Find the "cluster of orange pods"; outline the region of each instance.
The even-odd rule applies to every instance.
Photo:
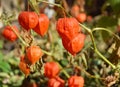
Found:
[[[59,34],[62,39],[62,43],[64,47],[67,51],[73,55],[76,55],[76,53],[80,52],[84,45],[85,36],[82,32],[80,25],[79,27],[79,22],[74,18],[70,18],[64,17],[66,18],[62,18],[58,19],[56,26],[57,30]],[[18,17],[18,21],[22,28],[23,28],[28,31],[32,29],[34,31],[40,35],[40,36],[44,36],[48,29],[49,25],[49,21],[48,17],[44,14],[39,14],[39,15],[34,12],[32,12],[24,11],[20,13]],[[30,45],[32,46],[28,46],[25,50],[25,55],[21,56],[19,66],[20,69],[27,77],[30,73],[30,65],[32,65],[36,63],[42,56],[43,55],[42,51],[40,47],[35,45]],[[44,66],[44,74],[48,79],[49,77],[48,86],[49,87],[64,87],[65,85],[65,81],[58,76],[60,69],[59,65],[55,62],[47,62]],[[15,41],[18,38],[16,34],[17,33],[19,34],[18,28],[16,26],[12,25],[10,26],[6,26],[3,31],[3,33],[2,33],[5,38],[11,41]],[[80,76],[71,76],[68,80],[68,86],[71,87],[83,87],[84,85],[84,79]]]

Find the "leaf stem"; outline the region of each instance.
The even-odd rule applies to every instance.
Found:
[[[58,7],[62,9],[64,14],[65,17],[65,13],[69,16],[70,16],[60,4],[51,3],[47,1],[39,0],[37,1],[40,2],[41,2],[53,5]]]
[[[58,7],[63,8],[61,5],[53,3],[47,2],[49,1],[38,0],[38,2],[41,2],[53,5]]]
[[[109,30],[105,28],[93,28],[92,32],[99,30],[107,31],[108,32],[112,34],[117,38],[120,40],[119,36],[116,35],[116,34]]]
[[[21,37],[18,32],[17,33],[13,27],[12,27],[10,23],[6,23],[11,27],[12,30],[17,36],[20,40],[25,46],[29,46],[30,45],[26,43]]]
[[[85,70],[80,67],[81,66],[76,66],[79,70],[83,71],[86,75],[92,78],[98,79],[105,80],[105,78],[95,77],[97,76],[92,75]]]
[[[36,0],[29,0],[30,5],[34,8],[35,12],[39,15],[39,10],[38,5]]]
[[[94,50],[100,57],[101,58],[107,63],[114,69],[116,69],[116,66],[114,65],[109,61],[108,61],[106,57],[105,57],[99,52],[95,43],[94,37],[92,32],[98,29],[100,29],[100,28],[95,28],[93,31],[82,24],[79,23],[81,27],[83,27],[89,34],[91,38],[93,44],[93,48]],[[104,28],[101,28],[101,29],[101,30],[105,30],[108,31]],[[107,32],[112,33],[110,31]],[[117,36],[117,38],[118,38],[118,37]]]
[[[46,55],[52,56],[52,53],[46,51],[42,49],[41,49],[43,53],[48,54]]]
[[[60,67],[62,71],[67,78],[70,78],[70,76],[62,66],[58,63],[58,64]]]
[[[106,62],[114,69],[116,69],[116,66],[114,65],[103,56],[96,48],[94,51]]]
[[[94,49],[97,49],[94,39],[94,37],[92,33],[91,29],[87,28],[87,27],[80,23],[79,23],[81,27],[83,27],[89,34],[91,38],[93,45]]]

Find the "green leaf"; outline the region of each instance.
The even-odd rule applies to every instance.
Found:
[[[104,31],[101,31],[101,35],[104,42],[108,43],[108,40],[111,38],[109,33]]]
[[[3,48],[3,42],[4,41],[0,40],[0,49]]]
[[[6,60],[10,63],[9,64],[16,66],[18,66],[19,60],[20,59],[12,57]]]
[[[84,65],[86,69],[88,68],[87,63],[86,56],[83,52],[81,55]]]
[[[98,20],[97,25],[97,27],[103,27],[108,29],[112,31],[113,32],[117,31],[116,30],[116,28],[115,28],[117,24],[117,19],[111,17],[103,16]],[[109,39],[110,39],[112,35],[107,32],[103,31],[102,30],[100,34],[102,38],[106,43]]]
[[[0,52],[0,61],[4,58],[4,54],[3,56],[2,52]]]
[[[114,6],[120,3],[120,0],[108,0],[112,6]]]
[[[2,61],[0,61],[0,70],[4,71],[2,72],[7,72],[7,73],[11,71],[11,67],[10,67],[9,63]]]
[[[8,85],[4,85],[6,84],[2,85],[2,87],[8,87]]]
[[[64,59],[60,61],[61,65],[64,67],[68,65],[68,63],[69,63],[67,59]]]
[[[97,25],[99,27],[112,27],[117,25],[117,19],[110,17],[107,16],[103,16],[98,20]]]
[[[0,72],[0,77],[10,78],[10,77],[7,73],[3,72]]]
[[[112,8],[115,13],[120,13],[120,0],[108,0],[108,1],[110,4]]]
[[[54,48],[53,49],[55,50],[53,52],[55,53],[53,55],[55,57],[56,60],[61,60],[62,58],[61,56],[63,56],[63,46],[62,45],[61,39],[58,39],[57,42],[54,43]],[[60,56],[60,57],[59,56]]]

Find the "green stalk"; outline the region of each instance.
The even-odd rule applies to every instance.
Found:
[[[87,27],[80,23],[79,23],[81,27],[83,27],[89,34],[91,38],[93,45],[94,49],[97,49],[94,39],[94,37],[92,33],[91,29],[87,28]]]
[[[94,51],[106,62],[114,69],[116,69],[116,66],[111,63],[111,62],[106,59],[106,57],[104,57],[96,48]]]
[[[26,43],[21,37],[18,33],[18,31],[17,33],[13,27],[12,27],[10,23],[6,23],[11,27],[12,30],[17,36],[20,40],[25,46],[29,46],[30,45]]]
[[[89,77],[97,79],[105,80],[105,78],[101,78],[97,76],[92,75],[85,70],[81,67],[79,66],[75,66],[82,71]]]
[[[61,5],[53,3],[47,2],[49,1],[38,0],[38,2],[41,2],[53,5],[64,9]]]
[[[62,9],[64,13],[65,16],[65,12],[70,18],[70,16],[60,4],[51,3],[47,1],[39,0],[37,1],[40,2],[41,2],[53,5],[58,7]]]
[[[116,66],[114,65],[109,61],[108,61],[106,57],[105,57],[99,52],[95,43],[94,37],[92,32],[91,29],[88,28],[82,24],[79,23],[81,27],[83,27],[89,34],[91,38],[93,44],[94,50],[100,57],[101,58],[107,63],[114,69],[116,69]],[[102,30],[106,30],[107,31],[107,30],[103,28]],[[95,32],[96,29],[98,28],[94,29]],[[107,32],[111,33],[110,31]]]
[[[109,30],[105,28],[95,28],[91,31],[93,32],[99,30],[107,31],[108,32],[115,36],[116,38],[120,39],[119,36],[116,35],[116,34]]]
[[[43,53],[48,54],[46,55],[52,56],[52,53],[46,51],[42,49],[41,49]]]
[[[58,63],[58,64],[62,70],[62,71],[67,78],[70,78],[70,75],[66,72],[62,66]]]
[[[36,1],[37,0],[29,0],[29,4],[34,8],[35,12],[39,15],[39,10],[38,5]]]

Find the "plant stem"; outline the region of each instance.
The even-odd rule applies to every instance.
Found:
[[[39,0],[37,1],[41,2],[53,5],[59,7],[63,8],[61,5],[53,3],[48,2],[48,1]]]
[[[29,0],[30,5],[34,8],[35,12],[39,15],[39,10],[38,5],[36,1],[37,0]]]
[[[99,30],[107,31],[108,32],[112,34],[117,38],[120,40],[119,36],[116,35],[116,34],[109,30],[105,28],[95,28],[91,31],[93,32]]]
[[[101,58],[107,63],[114,69],[116,69],[116,66],[114,65],[109,61],[108,61],[106,57],[105,57],[99,52],[95,43],[94,37],[92,32],[91,29],[88,28],[82,24],[79,23],[81,27],[83,27],[89,34],[91,38],[93,44],[94,50],[100,57]],[[103,28],[102,30],[106,30],[107,32],[107,30]],[[112,33],[109,31],[108,31],[108,32]],[[94,30],[95,30],[95,29],[94,28]]]
[[[91,31],[93,32],[97,30],[103,30],[108,32],[114,35],[116,38],[120,40],[120,38],[115,34],[111,31],[105,28],[95,28]],[[102,54],[97,50],[95,50],[96,53],[100,56],[101,56],[101,57],[105,62],[106,60],[108,64],[112,66],[112,68],[116,69],[114,68],[116,68],[115,65],[111,64],[111,62],[109,62],[106,58],[105,59],[103,55],[100,55]]]
[[[43,53],[48,54],[46,55],[52,56],[52,53],[46,51],[42,49],[41,49]]]
[[[91,38],[93,45],[94,49],[97,49],[94,39],[94,37],[92,33],[91,29],[87,28],[87,27],[80,23],[79,23],[81,27],[83,27],[89,34]]]
[[[58,63],[58,64],[62,70],[62,71],[67,78],[70,78],[70,75],[66,72],[62,66]]]
[[[18,32],[17,33],[13,27],[12,27],[10,23],[6,23],[11,27],[12,30],[17,36],[20,40],[25,46],[29,46],[30,45],[26,43],[21,37]]]
[[[98,79],[105,80],[105,78],[95,77],[97,76],[92,75],[83,69],[79,66],[75,66],[80,70],[83,71],[86,75],[92,78]]]
[[[65,12],[68,16],[70,16],[60,4],[51,3],[47,1],[39,0],[37,1],[40,2],[41,2],[53,5],[58,7],[62,9],[63,11],[64,16],[65,16]]]
[[[103,56],[96,48],[94,51],[106,62],[114,69],[116,69],[116,66],[114,65]]]

